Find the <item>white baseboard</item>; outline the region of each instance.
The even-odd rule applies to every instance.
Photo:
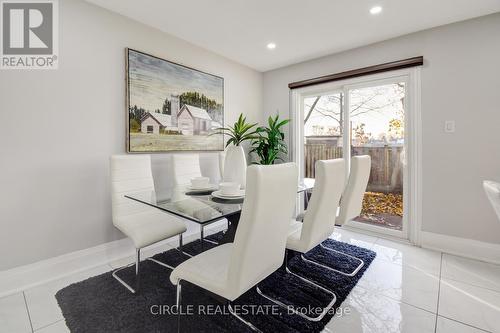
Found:
[[[496,264],[500,264],[500,244],[482,242],[477,240],[462,238],[429,232],[421,231],[421,247],[431,249],[451,254],[468,258],[492,263]]]
[[[83,271],[104,265],[108,265],[112,262],[133,256],[135,255],[135,247],[130,239],[125,238],[120,240],[110,242],[86,249],[69,253],[27,265],[0,272],[0,297],[6,296],[55,280]],[[178,238],[175,237],[161,242],[159,242],[147,248],[143,251],[145,258],[177,246]],[[225,219],[205,227],[206,235],[222,230],[226,225]],[[196,239],[199,235],[196,229],[192,229],[184,234],[183,239],[185,244]]]

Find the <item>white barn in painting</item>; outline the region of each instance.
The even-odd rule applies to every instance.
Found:
[[[169,115],[158,113],[152,113],[148,112],[141,120],[141,132],[149,134],[160,134],[160,129],[164,129],[170,127],[171,121],[171,116]]]
[[[148,134],[159,134],[163,130],[175,132],[179,132],[184,135],[207,135],[213,128],[212,120],[207,111],[201,108],[186,104],[179,109],[179,100],[178,96],[172,96],[171,105],[171,115],[153,112],[155,113],[148,112],[141,120],[141,132]]]
[[[182,134],[187,135],[204,135],[208,134],[211,129],[211,123],[212,121],[206,110],[196,107],[189,105],[184,105],[180,110],[177,116],[177,126],[180,130]]]

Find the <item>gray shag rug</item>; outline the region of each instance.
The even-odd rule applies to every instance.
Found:
[[[139,294],[132,294],[116,280],[108,272],[68,286],[58,291],[56,297],[68,327],[74,333],[107,332],[178,332],[178,321],[180,317],[180,332],[251,332],[249,328],[230,314],[222,300],[210,293],[194,285],[184,282],[182,289],[182,304],[185,312],[180,316],[175,314],[176,288],[169,280],[170,270],[150,261],[141,261],[140,288]],[[336,313],[332,310],[319,322],[310,321],[277,306],[257,293],[253,287],[234,302],[234,308],[247,320],[264,332],[320,332]],[[373,251],[330,239],[323,243],[329,247],[362,259],[366,263],[354,277],[346,276],[306,262],[296,255],[289,259],[288,267],[295,273],[312,280],[335,293],[337,298],[334,309],[338,308],[352,290],[376,256]],[[297,309],[323,308],[330,302],[330,295],[279,269],[259,284],[261,291],[286,304],[292,304]],[[342,271],[351,271],[359,264],[355,260],[318,247],[307,253],[306,257]],[[158,260],[175,266],[189,258],[174,249],[154,256]],[[133,266],[119,272],[119,276],[134,287],[135,270]],[[198,240],[184,246],[184,251],[193,254],[201,253],[201,244]],[[207,238],[217,241],[223,236],[221,232]],[[205,242],[202,247],[206,250],[217,245]]]

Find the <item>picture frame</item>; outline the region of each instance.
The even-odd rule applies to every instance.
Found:
[[[222,134],[215,134],[218,128],[224,127],[224,78],[136,50],[126,47],[126,149],[128,153],[160,153],[186,151],[224,151],[224,139]]]

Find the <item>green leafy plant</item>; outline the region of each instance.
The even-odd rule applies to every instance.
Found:
[[[268,127],[259,127],[257,130],[258,137],[252,141],[252,148],[250,152],[256,154],[261,161],[255,162],[256,164],[269,165],[274,164],[275,160],[284,161],[282,156],[288,154],[287,146],[284,140],[285,136],[281,129],[282,127],[290,122],[290,119],[280,120],[278,115],[275,117],[268,117]]]
[[[257,135],[260,130],[259,128],[254,128],[258,123],[250,124],[246,122],[246,117],[244,117],[241,113],[236,123],[232,126],[217,128],[215,133],[210,135],[222,134],[226,134],[231,138],[226,142],[226,147],[232,144],[239,146],[243,141],[256,139],[260,136]]]

